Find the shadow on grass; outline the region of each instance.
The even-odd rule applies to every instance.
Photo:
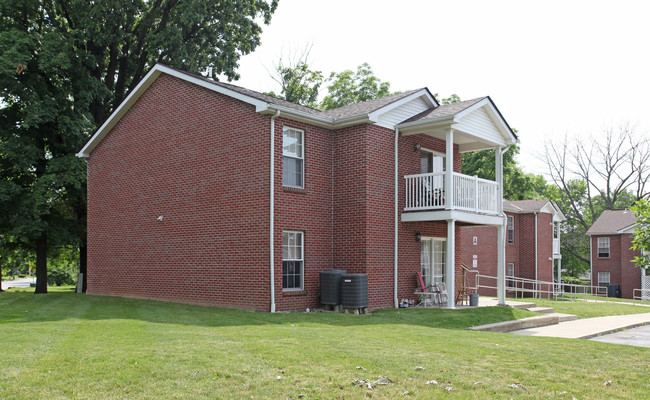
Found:
[[[70,319],[93,320],[139,320],[153,323],[190,325],[212,327],[298,324],[310,325],[352,326],[398,324],[447,329],[464,329],[475,326],[526,317],[534,314],[527,311],[506,307],[488,307],[452,310],[440,309],[391,309],[379,310],[367,315],[356,315],[339,313],[319,312],[268,313],[155,301],[105,296],[76,294],[70,289],[55,289],[44,295],[34,295],[33,290],[11,290],[0,293],[0,325],[7,324],[54,321],[60,321]]]

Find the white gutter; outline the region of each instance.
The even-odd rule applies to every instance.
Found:
[[[275,139],[275,120],[280,114],[280,110],[278,110],[271,118],[271,130],[270,138],[271,142],[270,167],[270,291],[271,295],[270,312],[273,313],[276,311],[275,296],[275,290],[274,281],[275,277],[274,266],[274,174],[274,169],[275,147],[274,143]]]
[[[398,180],[399,182],[398,173],[398,147],[399,129],[395,127],[394,154],[394,224],[394,300],[395,308],[399,308],[398,291],[398,212]]]

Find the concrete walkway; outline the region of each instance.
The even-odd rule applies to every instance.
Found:
[[[644,313],[642,314],[634,314],[591,318],[562,322],[558,324],[519,330],[510,333],[528,336],[541,336],[565,338],[579,338],[586,339],[622,330],[646,325],[650,324],[650,313]]]
[[[2,290],[7,290],[8,288],[15,287],[30,287],[30,283],[35,283],[35,279],[36,278],[33,277],[29,278],[21,278],[14,280],[6,281],[2,281],[0,285],[1,285]]]

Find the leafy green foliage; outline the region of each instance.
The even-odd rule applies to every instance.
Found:
[[[324,98],[320,106],[321,109],[327,110],[387,96],[391,94],[389,82],[383,82],[378,78],[374,74],[371,67],[368,63],[364,63],[357,67],[357,71],[348,70],[338,73],[332,73],[329,78],[328,93]]]
[[[278,77],[274,78],[281,86],[281,91],[278,96],[273,92],[264,93],[274,97],[281,98],[293,103],[315,108],[319,106],[318,98],[320,87],[324,80],[324,78],[321,71],[312,71],[305,62],[299,61],[295,67],[289,66],[277,65],[276,70]]]
[[[641,253],[632,260],[638,267],[645,268],[650,266],[650,202],[646,199],[641,199],[636,202],[634,206],[630,207],[637,219],[636,227],[633,236],[632,245],[632,249],[637,250]]]
[[[268,24],[277,6],[277,0],[214,1],[206,0],[107,1],[91,2],[79,0],[51,1],[25,0],[0,0],[0,210],[0,233],[5,243],[10,236],[12,242],[36,253],[37,275],[37,292],[46,292],[47,248],[69,243],[85,247],[86,177],[84,161],[75,157],[89,136],[130,92],[155,63],[161,62],[195,73],[207,72],[214,77],[224,75],[231,80],[238,77],[236,70],[240,57],[253,51],[259,43],[262,23]]]

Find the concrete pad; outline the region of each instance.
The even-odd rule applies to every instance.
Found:
[[[556,325],[530,328],[514,331],[512,333],[520,335],[533,336],[541,336],[567,338],[589,338],[626,329],[650,324],[650,313],[636,314],[613,316],[600,317],[562,322]]]

